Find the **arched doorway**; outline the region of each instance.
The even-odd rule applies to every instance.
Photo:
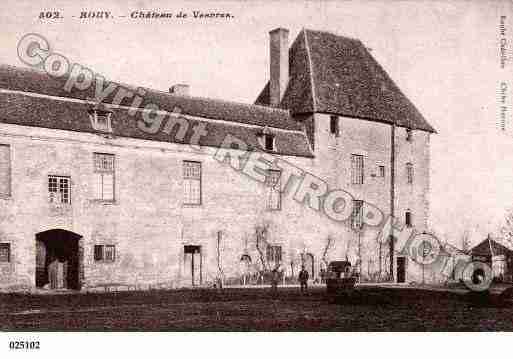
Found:
[[[82,259],[82,252],[80,249],[80,242],[81,236],[73,232],[60,229],[53,229],[36,234],[36,286],[41,288],[46,287],[50,289],[72,289],[79,290],[81,286],[80,274]]]

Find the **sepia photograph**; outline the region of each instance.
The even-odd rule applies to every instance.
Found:
[[[84,351],[112,335],[124,343],[143,340],[132,332],[147,332],[156,344],[171,340],[202,348],[194,338],[206,338],[203,357],[209,348],[225,346],[222,335],[245,333],[241,340],[277,341],[277,332],[297,333],[285,340],[300,351],[305,332],[331,332],[318,346],[336,351],[335,340],[355,340],[361,345],[378,332],[400,332],[405,341],[416,332],[512,332],[513,322],[513,1],[458,1],[215,1],[109,0],[88,2],[3,0],[0,15],[0,348],[8,357],[20,352],[41,353],[69,334],[69,344],[83,342]]]

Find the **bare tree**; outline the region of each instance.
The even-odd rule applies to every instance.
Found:
[[[513,208],[509,208],[511,209],[507,209],[505,214],[503,223],[500,229],[500,232],[502,236],[503,240],[509,247],[513,247]]]
[[[217,256],[218,276],[218,284],[220,288],[222,288],[224,284],[224,273],[222,268],[221,257],[221,251],[222,231],[218,231],[217,234],[216,251]]]
[[[471,249],[471,244],[470,233],[469,229],[465,229],[461,235],[461,243],[460,243],[462,251],[466,253],[467,252]]]
[[[322,260],[325,265],[326,269],[328,266],[329,262],[327,256],[327,254],[333,242],[333,239],[329,234],[326,241],[326,244],[324,248],[322,256]]]
[[[264,271],[269,271],[268,263],[267,262],[264,254],[264,250],[263,248],[267,243],[268,228],[268,224],[263,224],[265,225],[255,227],[256,245],[256,249],[259,255],[259,259],[261,264]]]
[[[294,270],[296,263],[293,256],[291,254],[290,259],[290,265],[291,273],[291,277],[294,278],[295,276]]]
[[[346,243],[345,258],[346,261],[350,260],[349,259],[349,253],[351,248],[351,244],[352,238],[351,236],[347,239]]]

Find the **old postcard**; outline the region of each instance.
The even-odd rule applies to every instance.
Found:
[[[0,325],[5,353],[42,352],[52,339],[40,332],[170,332],[325,332],[466,332],[513,331],[513,1],[214,1],[112,0],[86,2],[3,0],[0,18]]]

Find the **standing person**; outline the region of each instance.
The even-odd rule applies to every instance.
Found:
[[[277,293],[279,277],[278,268],[276,267],[272,270],[271,275],[271,284],[273,292],[273,293]]]
[[[324,284],[326,281],[326,272],[324,268],[321,268],[320,272],[321,284]]]
[[[304,266],[302,266],[302,268],[299,274],[300,289],[302,293],[304,290],[306,293],[307,289],[307,283],[309,276],[309,275],[308,271],[306,271]]]

